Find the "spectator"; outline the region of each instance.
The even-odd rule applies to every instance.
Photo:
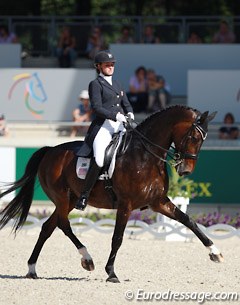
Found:
[[[119,43],[134,43],[134,40],[132,36],[131,35],[131,34],[129,26],[123,26],[121,30],[121,35],[117,40],[116,42]]]
[[[61,32],[58,44],[57,51],[57,55],[59,62],[59,66],[64,68],[68,68],[73,66],[75,61],[77,57],[76,46],[76,39],[71,33],[69,27],[64,27]]]
[[[134,112],[139,112],[144,111],[146,110],[147,100],[147,95],[148,97],[147,91],[147,87],[146,70],[144,66],[140,66],[135,70],[135,74],[130,78],[129,85],[129,90],[128,95],[127,93],[130,102],[133,108]]]
[[[89,37],[86,50],[86,53],[89,59],[94,59],[96,54],[101,50],[103,50],[107,49],[107,45],[105,41],[105,39],[103,35],[100,27],[96,26],[97,27],[94,27]]]
[[[200,36],[195,32],[191,32],[191,33],[188,39],[187,43],[193,44],[198,43],[202,43],[202,40]]]
[[[215,34],[213,38],[213,43],[234,43],[236,38],[234,33],[230,30],[229,25],[227,21],[223,20],[222,22],[221,20],[219,31],[216,33]]]
[[[165,79],[161,76],[157,76],[154,70],[151,69],[147,71],[148,91],[148,102],[147,111],[149,112],[153,112],[166,108],[166,106],[170,103],[171,97],[169,92],[166,88],[166,86]]]
[[[2,113],[2,115],[0,115],[0,136],[7,136],[9,135],[9,131],[6,123],[5,117]]]
[[[18,41],[16,34],[12,32],[9,32],[8,27],[5,25],[1,25],[0,28],[0,43],[17,43]]]
[[[239,130],[237,126],[233,124],[235,123],[235,121],[234,117],[232,113],[227,113],[224,118],[224,126],[222,126],[219,130],[219,138],[222,139],[238,139],[239,134]]]
[[[146,92],[147,90],[146,72],[146,68],[144,66],[140,66],[135,70],[135,74],[130,79],[129,85],[129,89],[130,93],[137,93]]]
[[[154,34],[154,30],[152,26],[150,25],[146,25],[144,29],[144,33],[142,42],[145,43],[152,44],[156,43],[160,43],[160,39],[156,36]]]
[[[72,113],[74,123],[75,122],[79,122],[77,123],[84,122],[91,122],[92,120],[92,110],[90,106],[89,96],[88,94],[88,90],[82,90],[79,96],[79,100],[80,100],[79,106],[75,109],[74,109]],[[74,126],[72,129],[71,133],[71,137],[75,137],[77,134],[77,133],[79,130],[85,134],[87,131],[89,126]]]

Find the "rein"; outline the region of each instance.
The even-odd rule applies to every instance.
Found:
[[[128,120],[128,125],[127,123],[126,129],[129,129],[138,136],[141,142],[141,143],[148,152],[158,159],[175,167],[184,161],[182,160],[185,159],[195,159],[195,161],[198,157],[197,154],[193,154],[186,152],[176,152],[176,148],[175,147],[171,145],[169,149],[165,149],[165,148],[155,143],[150,140],[144,135],[134,127],[131,125],[138,125],[132,120]],[[203,141],[205,140],[207,136],[207,132],[203,130],[201,126],[197,124],[198,119],[196,119],[196,120],[192,125],[188,132],[186,134],[181,142],[181,146],[184,140],[189,137],[194,129],[196,129],[201,135]],[[152,146],[161,150],[169,156],[169,157],[173,160],[169,161],[167,159],[162,157],[154,152],[147,146],[145,142],[146,142]],[[170,149],[174,149],[174,152],[171,150]]]

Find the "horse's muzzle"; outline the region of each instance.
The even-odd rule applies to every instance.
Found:
[[[193,164],[189,164],[191,163],[184,161],[180,163],[176,166],[176,170],[180,177],[181,176],[186,176],[192,173],[194,169],[194,168]]]

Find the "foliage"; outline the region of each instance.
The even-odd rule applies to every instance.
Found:
[[[232,216],[228,214],[225,214],[217,212],[211,213],[202,213],[196,214],[191,216],[192,219],[198,223],[206,227],[211,226],[215,224],[225,224],[230,225],[236,228],[240,228],[240,213],[235,214],[237,215]],[[133,210],[128,220],[139,220],[149,224],[156,222],[156,215],[158,214],[153,212],[149,209],[147,209],[142,211],[138,210]],[[86,213],[81,217],[87,218],[95,222],[102,219],[111,219],[115,220],[116,216],[116,211],[112,211],[104,214],[99,211],[91,213]],[[46,209],[41,210],[37,209],[34,213],[29,214],[40,219],[48,217],[51,215],[51,212]],[[79,213],[70,213],[69,217],[70,219],[74,218],[78,218],[80,217]]]
[[[213,226],[211,225],[218,224],[227,224],[232,226],[236,228],[240,228],[240,214],[235,214],[237,215],[233,216],[227,214],[223,214],[218,212],[213,212],[215,213],[202,214],[198,214],[191,217],[196,221],[196,222],[205,226],[206,227]]]
[[[10,0],[2,0],[0,4],[1,15],[59,15],[69,15],[112,16],[120,15],[145,16],[178,16],[182,15],[209,16],[209,15],[236,16],[240,14],[240,7],[238,1],[226,0],[205,0],[201,1],[197,0],[180,0],[176,1],[170,0],[134,0],[130,1],[124,0],[62,0],[24,0],[20,1]]]
[[[153,212],[149,209],[147,209],[142,211],[140,210],[136,210],[132,211],[131,216],[130,214],[129,220],[137,220],[142,221],[148,224],[152,224],[152,223],[156,222],[156,213]]]
[[[172,165],[169,168],[169,185],[168,196],[172,197],[173,198],[178,197],[193,198],[197,196],[197,195],[196,191],[195,193],[192,192],[194,181],[186,177],[180,177]]]

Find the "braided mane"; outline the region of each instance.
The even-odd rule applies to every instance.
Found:
[[[138,127],[143,127],[141,126],[146,124],[144,123],[149,123],[147,122],[151,120],[157,116],[158,116],[166,113],[173,109],[186,110],[193,110],[191,111],[198,113],[196,114],[200,114],[200,112],[198,110],[188,106],[184,105],[173,105],[161,110],[155,112],[149,116],[145,118],[142,122],[138,124]]]

